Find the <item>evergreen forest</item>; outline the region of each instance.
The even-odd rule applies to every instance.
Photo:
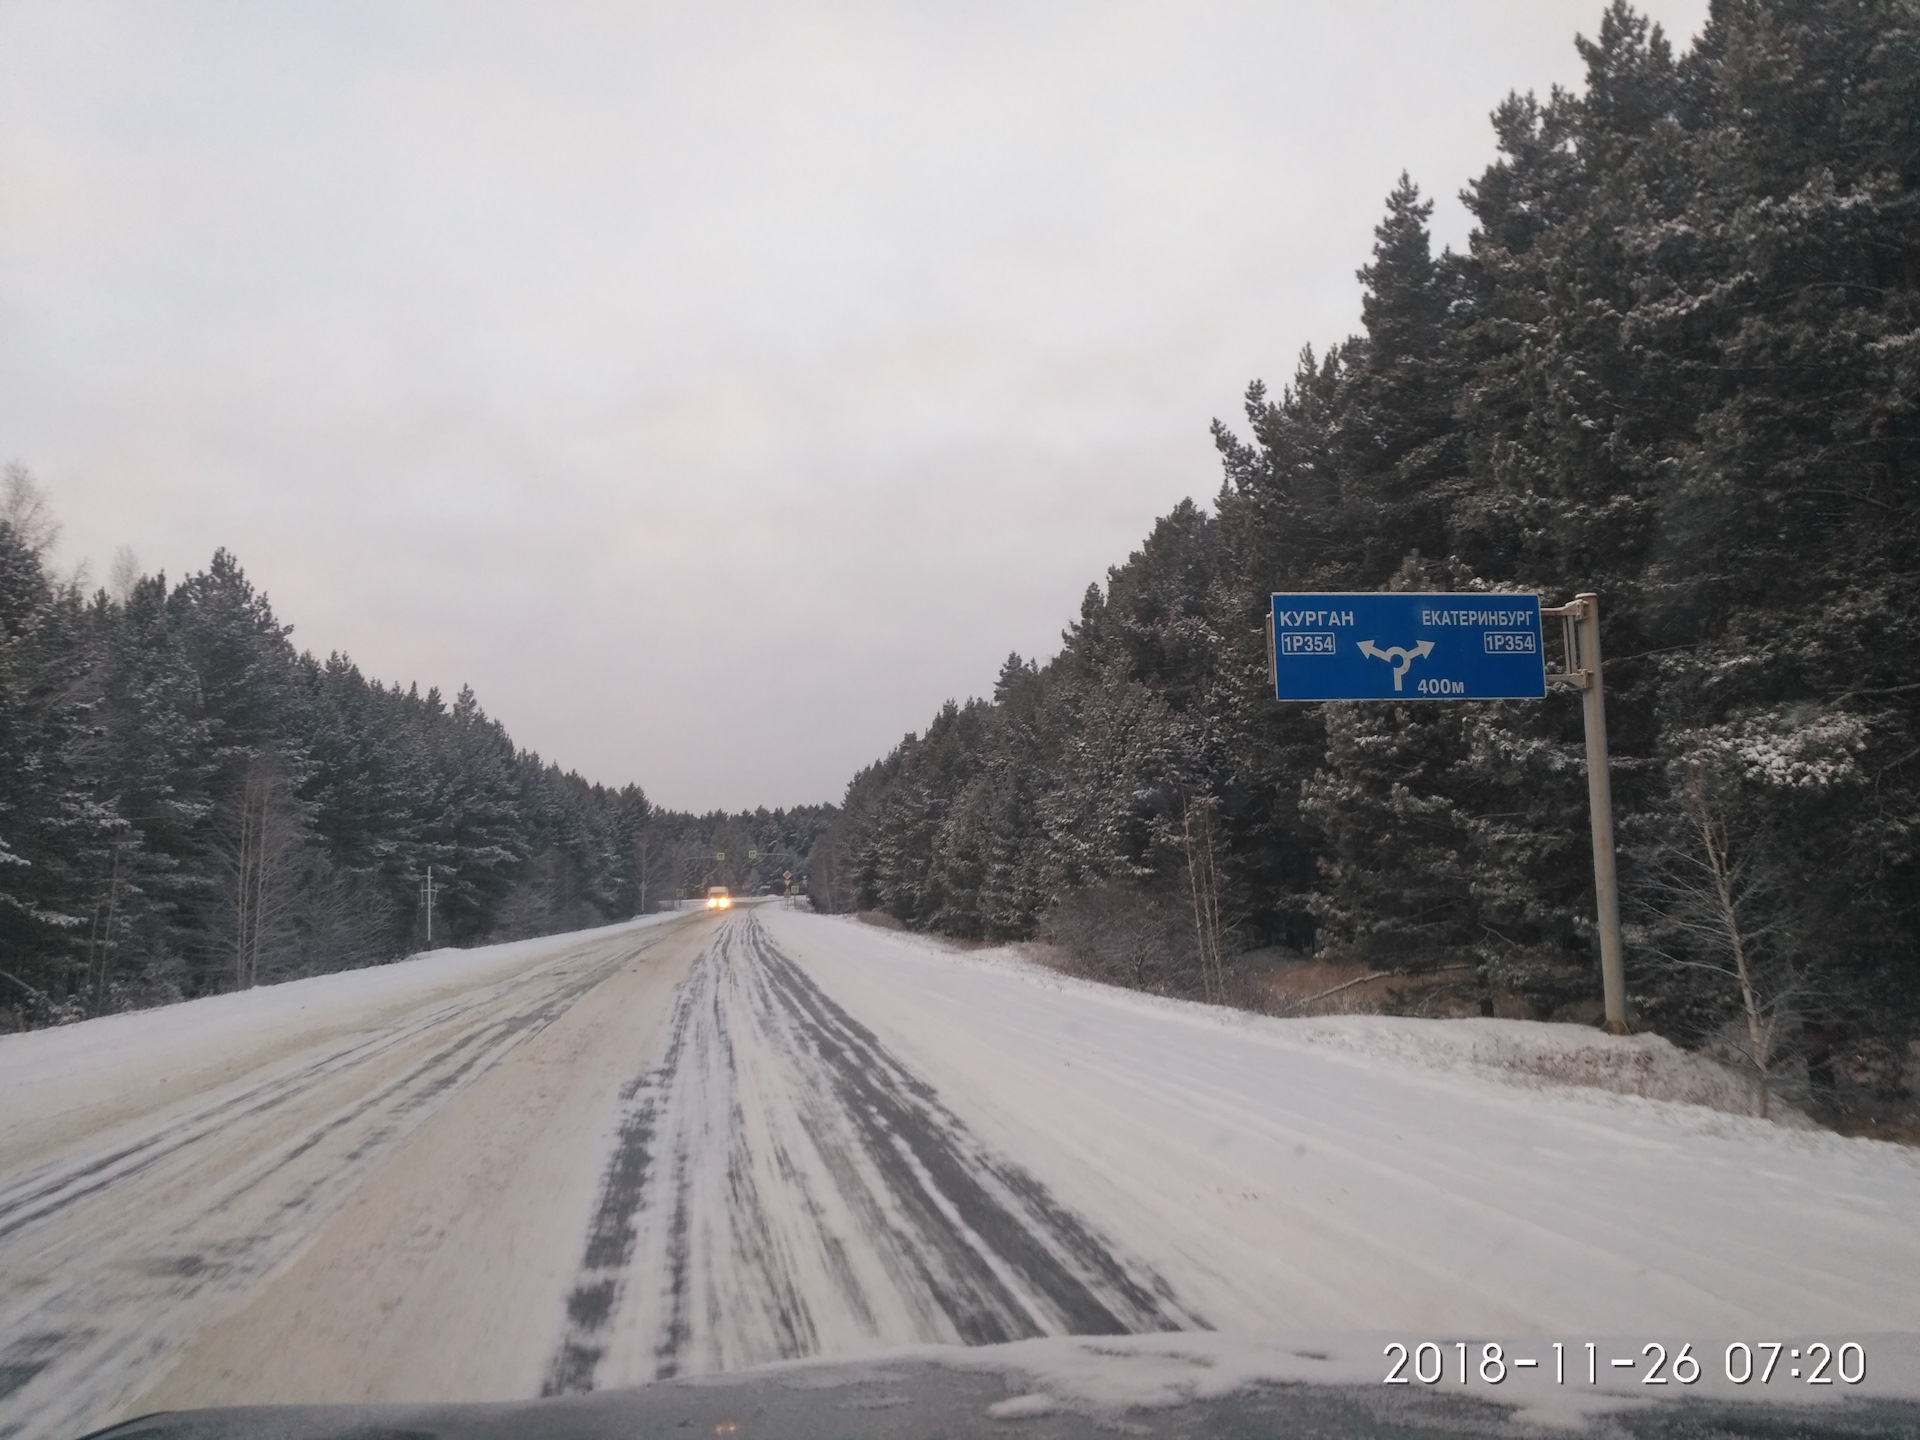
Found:
[[[346,656],[298,653],[267,600],[225,550],[180,583],[127,570],[93,593],[50,572],[45,559],[57,533],[45,493],[21,466],[8,469],[0,518],[0,1030],[26,1028],[400,958],[428,945],[430,870],[432,944],[468,945],[548,934],[621,920],[716,884],[778,892],[821,835],[832,807],[696,816],[655,808],[636,784],[610,790],[518,748],[467,687],[453,698],[367,679]]]
[[[1586,70],[1580,90],[1510,95],[1492,114],[1499,157],[1461,193],[1474,225],[1464,253],[1433,250],[1430,201],[1405,177],[1389,196],[1363,268],[1361,333],[1301,356],[1282,386],[1250,385],[1243,421],[1213,426],[1225,476],[1211,510],[1183,501],[1085,599],[1051,660],[1007,658],[991,698],[951,704],[853,781],[811,864],[814,902],[964,939],[1052,938],[1092,974],[1168,994],[1244,997],[1249,958],[1319,956],[1449,983],[1420,992],[1429,1011],[1593,1021],[1600,997],[1579,701],[1278,705],[1270,688],[1264,622],[1269,592],[1405,590],[1599,595],[1633,1023],[1831,1097],[1892,1094],[1920,1036],[1920,674],[1920,9],[1910,0],[1714,0],[1708,25],[1684,53],[1624,3],[1576,42]]]
[[[9,470],[0,517],[0,1029],[24,1028],[396,958],[435,945],[521,938],[620,919],[717,882],[750,892],[805,875],[815,905],[974,942],[1045,938],[1087,974],[1161,993],[1264,1006],[1263,974],[1308,959],[1442,983],[1404,992],[1425,1012],[1594,1021],[1599,989],[1583,736],[1577,700],[1281,705],[1272,698],[1264,621],[1270,592],[1402,590],[1600,596],[1632,1021],[1838,1105],[1900,1093],[1920,1044],[1920,460],[1920,5],[1913,0],[1715,0],[1703,33],[1683,51],[1623,2],[1601,15],[1578,90],[1511,94],[1491,114],[1499,157],[1461,192],[1473,224],[1464,252],[1434,251],[1431,201],[1402,176],[1363,259],[1360,333],[1300,356],[1281,386],[1249,385],[1243,419],[1213,425],[1223,479],[1210,507],[1182,501],[1085,598],[1051,659],[1007,658],[990,698],[950,704],[851,782],[842,805],[698,817],[655,808],[639,788],[595,785],[517,746],[467,688],[453,698],[369,679],[345,656],[304,654],[230,553],[177,583],[124,566],[97,590],[53,572],[47,498],[24,469]]]

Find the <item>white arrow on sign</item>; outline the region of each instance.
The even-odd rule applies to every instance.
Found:
[[[1425,639],[1410,648],[1400,647],[1380,648],[1373,641],[1358,641],[1358,647],[1363,654],[1369,657],[1389,662],[1393,667],[1394,691],[1401,692],[1404,678],[1413,661],[1428,656],[1434,648],[1434,642]]]

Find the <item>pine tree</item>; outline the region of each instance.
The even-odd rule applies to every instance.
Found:
[[[36,552],[5,522],[0,522],[0,753],[9,758],[0,768],[0,952],[8,961],[1,970],[15,1018],[40,1023],[84,1012],[92,987],[83,965],[91,881],[107,869],[125,824],[93,796],[78,771],[87,718],[78,700],[86,667],[85,628],[80,598],[71,588],[49,583]]]

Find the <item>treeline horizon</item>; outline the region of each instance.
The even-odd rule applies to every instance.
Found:
[[[1492,114],[1500,157],[1462,192],[1475,224],[1464,253],[1432,251],[1429,201],[1403,176],[1362,269],[1362,332],[1300,359],[1280,393],[1249,386],[1243,433],[1214,422],[1224,478],[1211,512],[1183,501],[1086,598],[1052,659],[1008,657],[991,698],[953,704],[850,782],[843,805],[701,818],[657,810],[637,785],[605,788],[519,749],[466,688],[455,699],[367,680],[346,657],[302,654],[230,554],[177,584],[133,573],[92,594],[48,574],[31,504],[0,528],[0,1027],[17,1028],[397,957],[424,941],[421,881],[435,867],[435,940],[478,944],[622,918],[678,889],[804,874],[819,909],[884,911],[909,927],[975,940],[1053,939],[1088,974],[1164,993],[1249,1001],[1249,957],[1310,956],[1451,981],[1423,993],[1449,1011],[1591,1021],[1600,1004],[1579,708],[1567,695],[1536,702],[1280,706],[1269,692],[1263,618],[1269,592],[1400,589],[1600,595],[1634,1023],[1747,1064],[1758,1077],[1860,1102],[1904,1092],[1920,1027],[1920,684],[1909,676],[1920,617],[1920,14],[1912,0],[1714,0],[1704,32],[1684,54],[1624,3],[1604,11],[1580,91],[1510,95]]]
[[[1578,702],[1281,705],[1271,696],[1263,625],[1269,592],[1407,590],[1600,595],[1634,1022],[1749,1066],[1760,1080],[1861,1102],[1903,1094],[1920,1030],[1920,682],[1920,211],[1920,10],[1909,0],[1714,0],[1704,32],[1684,54],[1624,3],[1604,11],[1579,91],[1510,95],[1492,114],[1500,157],[1461,192],[1474,223],[1465,253],[1432,253],[1429,200],[1403,175],[1362,270],[1362,332],[1300,361],[1278,394],[1250,385],[1243,433],[1214,422],[1225,475],[1211,512],[1183,501],[1086,598],[1051,660],[1007,659],[991,698],[953,704],[855,779],[811,866],[816,907],[884,911],[910,927],[982,940],[1053,939],[1088,973],[1151,990],[1219,999],[1246,993],[1239,956],[1293,954],[1459,978],[1427,994],[1450,1011],[1592,1021],[1600,1005],[1581,725]]]
[[[427,944],[426,874],[433,869],[432,943],[463,946],[542,935],[619,921],[719,882],[749,892],[801,872],[833,806],[697,815],[655,807],[640,786],[595,784],[517,745],[466,686],[454,697],[366,678],[346,655],[301,652],[230,552],[217,550],[208,568],[171,585],[163,575],[116,574],[112,591],[50,574],[44,560],[57,533],[44,493],[23,466],[8,467],[0,530],[0,1031],[17,1030],[401,958]]]

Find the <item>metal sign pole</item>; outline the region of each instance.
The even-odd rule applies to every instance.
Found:
[[[1557,683],[1574,685],[1582,691],[1583,715],[1587,753],[1590,815],[1606,1028],[1612,1034],[1627,1034],[1623,949],[1619,917],[1619,900],[1613,832],[1597,594],[1581,593],[1568,606],[1542,609],[1541,615],[1562,617],[1566,644],[1567,672],[1548,677]]]

